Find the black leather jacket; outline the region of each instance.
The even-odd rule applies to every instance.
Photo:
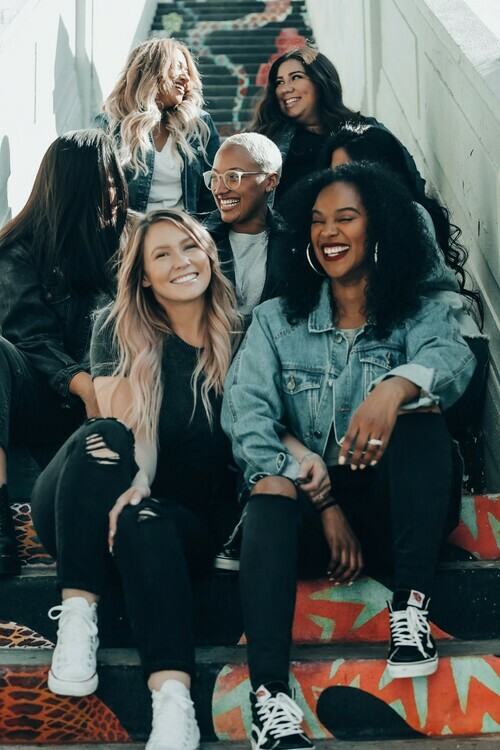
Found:
[[[281,216],[274,209],[268,208],[266,224],[269,232],[268,237],[266,276],[263,291],[259,303],[281,295],[286,275],[287,262],[286,257],[291,250],[285,224]],[[212,237],[218,249],[219,260],[224,274],[234,285],[235,281],[234,260],[229,238],[229,233],[231,229],[231,225],[223,222],[220,216],[220,212],[217,210],[210,213],[206,218],[202,219],[202,223]],[[250,322],[250,314],[245,322],[247,327]]]
[[[81,295],[71,291],[68,283],[60,269],[55,268],[48,283],[44,284],[28,249],[20,243],[0,250],[0,325],[2,335],[19,349],[29,360],[36,371],[61,397],[68,407],[73,403],[73,397],[68,394],[68,385],[73,376],[80,371],[89,371],[89,351],[93,311],[109,302],[109,296],[103,293],[88,293]]]

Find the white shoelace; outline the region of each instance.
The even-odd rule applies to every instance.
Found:
[[[431,656],[426,652],[422,643],[423,638],[420,636],[427,636],[427,646],[429,649],[432,645],[430,638],[430,627],[427,618],[428,610],[420,610],[412,606],[410,606],[403,610],[390,613],[391,631],[395,646],[408,646],[417,647],[421,654],[425,657]]]
[[[181,750],[187,746],[188,742],[193,741],[196,725],[196,721],[192,712],[194,705],[190,698],[173,692],[163,693],[159,691],[153,691],[152,695],[153,705],[153,723],[150,741],[153,746],[156,739],[152,737],[155,733],[164,743],[167,736],[169,745],[176,750]],[[190,727],[190,723],[195,725]]]
[[[92,617],[90,607],[88,612],[70,607],[64,603],[53,607],[48,612],[49,619],[59,622],[57,647],[54,653],[53,661],[56,660],[59,667],[64,667],[69,661],[76,662],[85,661],[89,667],[93,666],[93,662],[95,658],[95,644],[91,639],[96,637],[98,633],[98,628]]]
[[[276,695],[269,698],[261,704],[257,704],[257,709],[259,716],[263,722],[261,733],[258,741],[254,750],[260,750],[268,735],[277,739],[290,736],[301,732],[301,723],[303,719],[303,713],[297,705],[289,696],[284,693],[277,693]]]

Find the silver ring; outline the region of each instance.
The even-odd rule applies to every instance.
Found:
[[[368,445],[377,446],[379,447],[383,445],[383,441],[379,439],[372,438],[367,441],[367,443]]]
[[[323,494],[319,495],[317,497],[318,500],[321,500],[325,499],[326,496]]]

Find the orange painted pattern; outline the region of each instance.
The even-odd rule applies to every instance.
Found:
[[[462,501],[461,518],[458,526],[449,538],[449,541],[471,552],[481,559],[500,559],[500,496],[488,495],[479,495],[475,496],[465,496]]]
[[[292,686],[296,680],[297,698],[305,713],[305,725],[310,735],[316,738],[326,738],[331,736],[316,719],[316,704],[323,690],[331,686],[352,686],[375,696],[389,705],[415,730],[427,735],[469,735],[500,731],[500,658],[493,656],[477,656],[471,657],[441,658],[437,673],[427,678],[391,680],[387,674],[385,660],[339,660],[334,662],[291,663]],[[227,665],[220,673],[216,683],[213,699],[214,728],[220,739],[240,740],[246,737],[249,719],[248,706],[249,681],[246,665]],[[359,716],[359,726],[361,734],[363,717]]]

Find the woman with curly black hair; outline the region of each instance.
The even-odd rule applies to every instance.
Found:
[[[389,674],[397,678],[432,674],[437,668],[437,656],[428,621],[428,607],[440,543],[455,524],[460,500],[461,466],[441,412],[459,399],[471,376],[475,361],[446,305],[420,296],[436,254],[424,223],[407,190],[384,167],[360,162],[317,174],[298,185],[292,229],[294,245],[286,271],[289,280],[283,297],[260,304],[227,378],[222,414],[223,426],[233,440],[233,452],[251,491],[244,522],[240,575],[251,684],[252,738],[256,747],[313,747],[301,725],[302,713],[289,691],[288,666],[297,576],[325,573],[338,584],[355,582],[364,567],[370,570],[390,565],[394,572],[394,595],[390,604]],[[285,447],[281,439],[288,429],[297,443]]]
[[[427,280],[424,295],[448,304],[457,320],[462,335],[474,354],[477,364],[473,377],[463,395],[444,415],[452,436],[459,441],[466,463],[467,486],[474,491],[482,491],[483,485],[481,449],[476,440],[481,428],[481,420],[486,392],[487,374],[489,362],[489,349],[486,337],[482,335],[470,309],[475,303],[481,323],[483,318],[483,307],[479,292],[467,288],[465,266],[468,255],[467,250],[459,241],[461,230],[451,223],[448,210],[433,197],[417,190],[400,145],[396,138],[389,132],[366,124],[348,123],[326,141],[320,159],[320,166],[335,168],[341,164],[363,160],[384,164],[394,170],[404,182],[410,192],[426,223],[435,245],[437,265]]]

